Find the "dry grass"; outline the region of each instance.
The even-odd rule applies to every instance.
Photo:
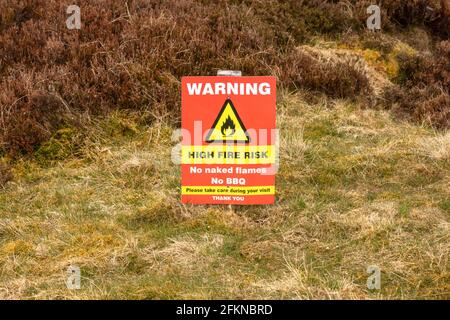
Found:
[[[450,299],[450,175],[448,133],[393,121],[388,112],[362,109],[353,102],[316,97],[316,104],[307,103],[308,93],[287,94],[280,94],[278,125],[282,128],[281,167],[277,177],[277,203],[273,206],[236,207],[220,206],[184,206],[179,201],[179,168],[170,161],[172,127],[160,121],[149,127],[139,121],[146,115],[118,112],[99,122],[85,133],[83,143],[77,145],[77,154],[62,161],[20,160],[14,167],[15,178],[0,194],[0,298],[86,299],[243,298],[313,298],[326,299],[431,298]],[[65,285],[67,267],[72,264],[80,266],[82,277],[82,290],[68,290]],[[366,287],[368,265],[378,265],[382,271],[381,291],[370,291]]]
[[[418,146],[421,151],[426,155],[432,158],[439,159],[437,160],[445,159],[450,159],[450,133],[448,132],[445,134],[439,134],[433,137],[429,137],[425,138],[420,141]]]

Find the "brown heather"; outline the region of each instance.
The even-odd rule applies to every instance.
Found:
[[[304,88],[325,93],[333,97],[350,98],[369,93],[367,78],[351,65],[319,62],[306,53],[299,52],[296,47],[318,35],[335,37],[344,32],[358,31],[364,27],[365,6],[359,1],[352,7],[330,1],[274,1],[270,0],[224,1],[197,1],[191,0],[151,1],[135,0],[124,3],[110,0],[79,1],[78,5],[82,8],[82,30],[68,30],[65,25],[66,9],[71,1],[5,0],[0,5],[0,140],[2,149],[12,155],[32,152],[43,142],[49,139],[56,130],[67,125],[77,125],[88,116],[104,114],[113,109],[149,109],[154,117],[168,119],[173,123],[179,122],[179,79],[185,75],[213,75],[218,68],[239,69],[245,74],[274,74],[280,79],[280,86],[290,88]],[[406,15],[401,23],[411,23],[409,16],[422,8],[424,1],[419,1],[417,5],[400,5],[401,1],[388,1],[386,15],[397,21],[400,14]]]
[[[450,124],[450,41],[443,41],[438,44],[435,57],[431,57],[423,55],[403,56],[399,56],[400,64],[400,71],[397,79],[398,85],[386,90],[385,96],[388,103],[387,106],[394,109],[400,116],[410,118],[416,121],[424,122],[442,128],[448,128]]]

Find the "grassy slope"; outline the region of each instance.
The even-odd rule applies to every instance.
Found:
[[[179,203],[179,168],[170,161],[172,129],[163,123],[156,123],[150,128],[139,125],[133,115],[114,114],[90,133],[82,150],[84,157],[65,161],[45,167],[36,162],[24,161],[16,167],[17,180],[0,193],[0,298],[450,298],[450,197],[450,135],[407,124],[394,122],[386,112],[362,109],[351,102],[323,100],[316,105],[306,104],[300,95],[282,94],[278,106],[278,125],[282,128],[281,167],[277,179],[277,203],[273,206],[238,207],[218,206],[184,206]],[[81,290],[69,290],[65,287],[66,269],[71,264],[80,265],[83,277]],[[366,289],[366,270],[368,265],[378,265],[382,271],[382,290],[372,292]]]

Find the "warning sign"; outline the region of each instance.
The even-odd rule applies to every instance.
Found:
[[[183,135],[181,151],[182,180],[181,195],[182,203],[209,204],[272,204],[275,198],[275,176],[277,159],[276,140],[276,81],[274,77],[257,77],[220,76],[216,77],[183,77],[182,82],[182,128]]]

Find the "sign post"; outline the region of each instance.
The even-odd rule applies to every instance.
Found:
[[[209,77],[183,77],[182,82],[182,140],[181,157],[182,175],[181,198],[183,203],[204,204],[273,204],[275,197],[275,177],[277,160],[276,139],[276,81],[274,77],[213,76]]]

